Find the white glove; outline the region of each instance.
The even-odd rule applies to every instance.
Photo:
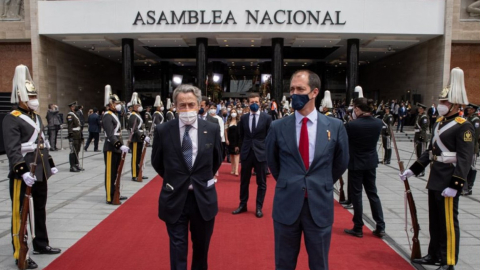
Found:
[[[144,140],[147,144],[150,144],[150,137],[146,136]]]
[[[409,169],[405,170],[403,173],[399,173],[400,178],[403,182],[404,181],[408,178],[414,175],[414,173]]]
[[[33,178],[30,174],[30,172],[27,172],[23,174],[22,177],[26,185],[30,187],[34,184],[36,180],[36,176],[34,174]]]
[[[124,153],[128,153],[130,149],[128,149],[130,148],[124,145],[123,144],[120,148],[120,150]]]
[[[445,197],[455,197],[457,193],[457,191],[458,190],[454,189],[447,187],[448,188],[444,189],[441,195]]]
[[[52,167],[51,170],[52,175],[56,175],[54,174],[58,173],[58,169],[56,167]]]

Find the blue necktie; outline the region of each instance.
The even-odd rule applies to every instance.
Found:
[[[190,130],[192,126],[190,125],[186,125],[185,127],[185,131],[182,142],[182,152],[186,163],[190,171],[192,169],[193,165],[193,158],[192,141],[189,135],[189,130]]]

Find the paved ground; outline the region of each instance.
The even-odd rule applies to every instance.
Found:
[[[64,150],[51,153],[60,172],[49,180],[49,195],[47,207],[47,223],[50,241],[53,246],[66,250],[115,210],[115,206],[105,204],[103,153],[94,153],[91,145],[89,152],[85,152],[84,166],[86,171],[79,173],[69,173],[68,150]],[[386,225],[387,236],[384,240],[395,249],[404,259],[410,256],[409,246],[405,231],[404,188],[397,175],[398,171],[395,161],[390,165],[379,165],[377,172],[377,187],[382,202]],[[474,189],[474,195],[460,198],[460,213],[461,243],[459,263],[456,269],[464,270],[479,269],[480,261],[479,253],[480,249],[480,183]],[[16,269],[12,256],[10,229],[11,205],[9,196],[7,175],[8,171],[8,163],[5,155],[0,155],[0,270]],[[410,179],[410,183],[417,207],[418,216],[421,228],[420,239],[423,255],[427,253],[428,241],[428,214],[426,183],[427,177]],[[134,194],[148,182],[138,183],[130,181],[130,172],[128,164],[124,169],[122,189],[122,195],[130,196]],[[409,162],[412,155],[413,144],[402,140],[399,144],[401,158],[408,164],[413,162],[414,158]],[[41,270],[58,256],[31,255]],[[364,195],[364,215],[367,226],[374,229],[368,201]],[[145,174],[151,178],[155,175],[148,159]],[[130,164],[129,155],[125,163]],[[68,143],[64,141],[62,146],[66,147]],[[436,269],[436,267],[427,267],[424,269]],[[151,156],[148,151],[147,157]]]

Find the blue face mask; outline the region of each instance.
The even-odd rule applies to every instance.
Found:
[[[256,103],[254,103],[249,106],[251,111],[253,112],[257,112],[259,108],[259,105]]]
[[[200,111],[199,109],[198,114],[203,115],[204,113],[204,108],[200,108]]]
[[[294,94],[291,96],[292,100],[292,106],[294,110],[302,110],[306,104],[310,101],[308,94],[302,95]]]

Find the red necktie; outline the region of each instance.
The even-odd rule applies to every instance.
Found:
[[[307,125],[308,119],[309,118],[305,117],[302,120],[302,124],[301,128],[299,144],[299,151],[300,153],[306,169],[307,171],[309,167],[309,143]]]

